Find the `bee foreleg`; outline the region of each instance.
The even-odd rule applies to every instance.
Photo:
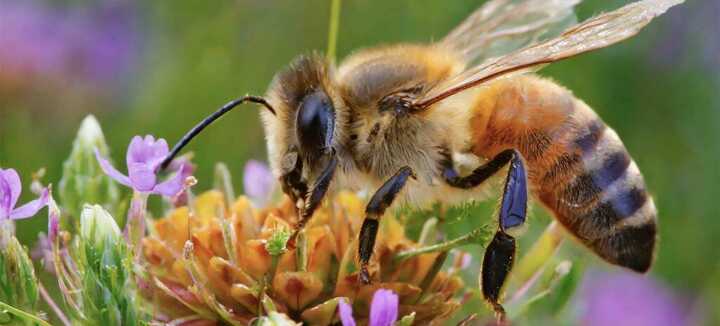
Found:
[[[296,238],[298,234],[304,227],[322,201],[330,186],[338,161],[335,155],[332,155],[329,161],[321,174],[317,179],[303,201],[305,206],[300,211],[300,215],[299,220],[288,242],[288,246],[294,247]]]
[[[370,284],[370,278],[367,266],[373,252],[375,242],[379,227],[379,220],[405,185],[408,177],[416,178],[412,169],[406,166],[402,168],[379,188],[370,200],[366,208],[366,215],[359,236],[359,245],[358,247],[361,267],[360,276],[360,280],[365,284]]]
[[[313,214],[322,201],[331,183],[336,168],[338,164],[337,158],[333,155],[321,174],[313,185],[305,199],[305,206],[301,213],[301,218],[298,226],[302,227],[305,223]]]
[[[520,155],[517,151],[512,151],[510,166],[506,180],[499,212],[499,228],[486,250],[482,264],[481,285],[483,295],[493,306],[499,319],[503,319],[505,313],[503,307],[499,302],[502,289],[506,279],[512,268],[515,258],[516,247],[515,238],[509,234],[513,230],[523,225],[526,219],[527,199],[527,182],[526,171]]]

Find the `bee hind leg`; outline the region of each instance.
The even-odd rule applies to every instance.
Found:
[[[481,277],[481,289],[484,297],[492,305],[499,320],[504,319],[505,313],[504,309],[500,303],[500,299],[503,286],[514,264],[516,252],[516,241],[512,235],[513,231],[522,227],[526,219],[527,199],[527,179],[526,170],[520,153],[515,150],[506,150],[497,155],[490,161],[474,170],[470,175],[461,178],[453,168],[451,164],[447,164],[443,172],[443,176],[449,185],[460,188],[471,188],[479,185],[497,172],[508,163],[510,164],[502,197],[499,214],[499,228],[487,248],[483,259]]]
[[[379,226],[379,220],[405,185],[409,177],[416,178],[412,169],[406,166],[402,168],[379,188],[372,197],[366,207],[366,215],[360,233],[358,250],[361,268],[360,271],[360,281],[365,284],[370,284],[370,276],[368,270],[369,261],[372,255]]]

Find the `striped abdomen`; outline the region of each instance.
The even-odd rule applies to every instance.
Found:
[[[656,209],[647,191],[641,174],[619,138],[585,103],[573,97],[569,91],[551,82],[532,76],[522,76],[495,83],[479,94],[472,124],[475,140],[474,154],[489,158],[507,148],[515,148],[523,154],[529,173],[528,178],[535,197],[551,210],[557,219],[582,242],[607,261],[641,272],[647,271],[652,262],[656,233]]]

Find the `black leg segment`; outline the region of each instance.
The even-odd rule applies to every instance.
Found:
[[[315,182],[308,195],[305,201],[305,206],[301,213],[301,226],[303,226],[305,221],[310,218],[321,202],[328,190],[338,164],[338,160],[335,155],[332,155],[329,161],[321,174]]]
[[[380,187],[370,200],[366,208],[366,217],[363,223],[359,237],[359,252],[361,268],[360,275],[361,281],[366,284],[370,284],[370,277],[367,267],[374,248],[376,238],[379,227],[379,220],[386,210],[392,203],[395,198],[405,185],[409,177],[415,178],[415,174],[410,167],[403,167]]]
[[[333,151],[333,154],[320,175],[315,182],[312,187],[307,193],[304,202],[304,206],[300,211],[299,221],[296,226],[288,241],[288,245],[291,249],[295,247],[295,241],[298,234],[302,230],[324,198],[328,190],[338,164],[338,160]]]
[[[488,162],[485,164],[477,168],[469,175],[463,177],[462,178],[454,168],[452,162],[448,161],[443,164],[442,176],[448,184],[454,187],[466,189],[473,188],[481,184],[496,173],[515,157],[519,155],[515,150],[510,149],[501,152]]]
[[[502,289],[506,279],[511,270],[515,260],[516,243],[514,238],[499,230],[494,237],[486,249],[482,265],[481,280],[481,287],[483,295],[493,307],[495,311],[500,317],[504,316],[504,309],[499,302]]]

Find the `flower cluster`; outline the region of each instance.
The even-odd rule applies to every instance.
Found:
[[[336,312],[339,302],[351,302],[356,311],[355,318],[365,322],[377,308],[370,309],[372,296],[379,289],[389,289],[396,292],[394,317],[415,313],[414,320],[420,324],[447,319],[459,306],[456,296],[463,284],[460,278],[432,269],[440,253],[429,253],[398,261],[395,254],[418,246],[406,237],[401,223],[389,215],[383,221],[371,268],[382,280],[366,287],[358,280],[357,249],[356,236],[363,218],[363,203],[355,194],[345,192],[332,199],[332,204],[320,209],[302,234],[295,249],[285,248],[286,235],[296,221],[294,205],[287,199],[278,205],[256,211],[246,197],[240,197],[234,203],[226,204],[222,192],[210,191],[197,196],[191,206],[179,208],[155,223],[152,234],[143,241],[144,256],[150,265],[148,271],[154,288],[148,294],[169,321],[196,315],[198,319],[220,321],[238,325],[247,323],[263,313],[261,301],[269,300],[278,311],[308,323],[325,325],[339,320]]]

